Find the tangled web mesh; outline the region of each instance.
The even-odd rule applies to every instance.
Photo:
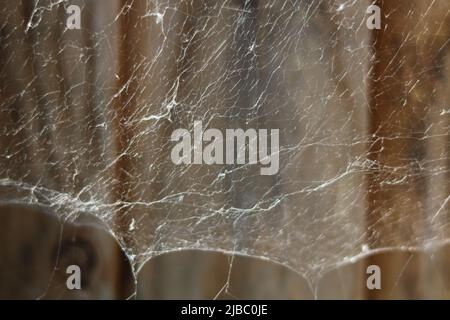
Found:
[[[392,13],[406,11],[409,23],[404,30],[390,30],[399,45],[386,53],[366,25],[367,2],[353,0],[277,1],[238,0],[218,1],[175,0],[109,1],[17,1],[1,0],[0,45],[0,122],[0,202],[44,206],[64,220],[75,221],[82,213],[98,217],[116,238],[136,268],[149,258],[171,251],[185,249],[213,250],[262,258],[285,265],[307,277],[316,277],[330,268],[383,248],[421,248],[447,241],[449,233],[449,120],[448,67],[444,53],[448,40],[422,25],[415,12],[441,12],[447,17],[450,10],[447,0],[422,2],[423,10],[402,7],[405,3],[392,4]],[[259,164],[175,165],[171,160],[171,133],[180,127],[193,131],[194,121],[202,121],[204,128],[280,129],[279,170],[275,175],[261,176]],[[73,3],[81,8],[82,29],[73,31],[66,27],[67,7]],[[435,47],[440,56],[429,62],[426,57]],[[381,62],[380,52],[391,58]]]

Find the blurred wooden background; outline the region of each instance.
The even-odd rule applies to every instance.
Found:
[[[187,251],[160,256],[149,261],[138,275],[136,289],[128,262],[114,239],[95,222],[89,223],[89,217],[83,217],[84,223],[62,224],[43,207],[6,204],[0,207],[0,298],[55,299],[87,298],[118,299],[133,297],[145,299],[162,298],[275,298],[302,299],[306,298],[369,299],[412,298],[450,299],[450,247],[446,246],[415,253],[398,251],[379,253],[325,274],[313,293],[304,279],[285,267],[254,259],[209,252]],[[443,211],[440,234],[449,237],[449,163],[450,53],[450,3],[446,0],[387,0],[375,2],[382,8],[382,29],[367,33],[374,48],[367,85],[370,108],[367,128],[374,136],[368,157],[379,164],[368,177],[367,194],[367,227],[370,231],[368,242],[378,246],[401,244],[411,225],[419,224],[422,216],[428,212]],[[130,74],[143,53],[130,47],[147,48],[153,55],[163,36],[154,23],[143,23],[138,19],[146,7],[158,2],[132,1],[93,1],[88,4],[80,0],[69,2],[78,4],[89,12],[90,18],[82,18],[88,29],[119,18],[116,45],[103,42],[95,46],[113,46],[104,50],[100,68],[108,68],[108,52],[118,50],[120,62],[117,79],[94,79],[91,83],[110,83],[111,94],[116,86],[122,86],[132,77],[150,84],[137,98],[132,93],[141,88],[137,80],[129,83],[128,90],[120,95],[115,105],[139,105],[144,98],[161,104],[171,82],[167,79],[179,77],[170,56],[160,60],[155,68],[165,69],[165,80],[144,70],[138,70],[139,75]],[[8,102],[11,71],[20,79],[32,79],[34,67],[15,69],[33,53],[32,47],[19,49],[1,44],[0,60],[9,66],[2,65],[0,98]],[[0,0],[0,5],[9,13],[8,24],[0,24],[2,41],[13,41],[6,36],[21,37],[37,2]],[[117,199],[131,199],[126,172],[139,172],[145,169],[128,157],[122,157],[114,174],[118,182],[113,190]],[[73,101],[64,101],[78,106],[79,114],[71,115],[88,121],[98,110],[82,98],[82,90],[92,90],[73,86]],[[66,265],[79,264],[83,271],[83,291],[70,291],[65,288]],[[132,109],[120,109],[115,125],[123,151],[131,134],[124,123],[132,116]],[[365,286],[366,265],[378,264],[382,271],[382,289],[369,291]],[[60,91],[59,81],[50,74],[29,95]],[[2,127],[13,131],[17,124],[9,110],[0,110]],[[177,3],[190,14],[202,10],[202,2],[193,0]],[[34,42],[33,34],[58,26],[38,25],[17,43]],[[208,36],[197,46],[217,49],[223,31],[216,29],[217,37],[213,44]],[[426,165],[447,169],[445,173],[424,176],[417,174]],[[74,76],[72,85],[91,75],[73,67],[69,72]],[[206,87],[211,78],[188,78],[192,86]],[[372,1],[354,1],[352,10],[363,12]],[[404,182],[391,187],[385,185],[385,180],[406,177]],[[63,7],[44,15],[49,19],[60,19]],[[45,165],[46,155],[35,149],[37,164]],[[64,41],[93,41],[82,33]],[[55,51],[55,39],[49,37],[41,45]],[[6,159],[1,159],[2,163],[11,166],[11,175],[23,173]],[[336,25],[323,20],[323,29],[332,32]],[[157,146],[160,141],[143,141],[141,147]],[[76,47],[67,53],[69,60],[80,53]],[[78,140],[83,141],[88,138],[82,134],[73,137],[75,148]],[[229,5],[240,9],[244,2],[231,0]],[[170,30],[169,38],[180,36],[182,30]],[[141,28],[141,33],[126,34],[130,27]],[[336,6],[340,1],[323,1],[324,6]],[[208,52],[196,52],[196,59],[204,59]],[[210,19],[227,19],[219,11]],[[260,1],[247,1],[246,6],[257,7]],[[126,227],[130,221],[122,221],[119,214],[117,223]],[[164,1],[165,5],[175,6],[175,1]],[[190,29],[189,21],[179,27]],[[62,126],[61,132],[75,129]],[[2,147],[10,143],[2,137]],[[13,20],[18,30],[10,29]],[[122,7],[130,10],[118,14]],[[208,21],[213,26],[217,26],[216,21]],[[168,15],[162,19],[175,19]],[[130,219],[129,215],[123,215],[123,219]],[[70,152],[64,157],[74,157]]]

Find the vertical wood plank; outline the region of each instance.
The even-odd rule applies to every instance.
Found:
[[[369,198],[369,226],[371,230],[370,241],[378,247],[419,247],[430,240],[439,240],[440,236],[448,237],[445,221],[448,217],[448,208],[445,204],[448,190],[448,171],[448,117],[442,117],[442,110],[446,108],[442,105],[449,93],[439,90],[448,83],[447,77],[444,73],[450,35],[448,1],[378,1],[384,16],[382,29],[375,35],[375,63],[373,71],[371,129],[373,136],[370,158],[376,163],[371,178]],[[428,298],[436,289],[425,280],[431,271],[430,262],[424,254],[398,253],[375,255],[370,262],[383,266],[384,284],[389,289],[368,293],[372,298]],[[440,224],[433,217],[441,205],[445,205],[439,216]]]

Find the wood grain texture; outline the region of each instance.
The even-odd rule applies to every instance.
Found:
[[[312,147],[294,158],[281,176],[295,179],[324,181],[337,174],[354,155],[366,154],[373,165],[368,175],[356,174],[339,180],[325,198],[315,194],[290,202],[290,209],[310,208],[311,217],[322,211],[334,216],[349,209],[348,222],[360,231],[354,240],[338,234],[341,244],[367,242],[373,247],[417,246],[429,241],[449,238],[450,90],[450,6],[447,0],[379,0],[383,16],[383,29],[370,34],[362,24],[356,33],[342,27],[349,21],[362,21],[369,1],[359,1],[345,14],[329,14],[334,1],[322,1],[308,27],[298,28],[309,12],[297,11],[292,23],[280,26],[279,13],[290,14],[283,1],[267,8],[262,1],[226,1],[226,5],[203,6],[201,1],[161,1],[168,10],[160,20],[145,14],[153,10],[156,2],[123,0],[71,1],[83,7],[83,33],[68,33],[57,23],[64,15],[63,5],[42,13],[42,22],[26,33],[27,21],[33,21],[33,2],[0,0],[8,22],[1,26],[1,38],[8,36],[9,45],[0,45],[0,99],[0,123],[4,131],[17,134],[0,134],[0,148],[17,156],[0,160],[0,169],[13,179],[26,178],[31,184],[44,180],[48,187],[89,199],[82,186],[95,185],[109,203],[118,203],[115,217],[106,221],[126,248],[148,248],[164,251],[164,246],[158,247],[158,223],[167,213],[163,207],[137,207],[131,203],[145,197],[149,202],[180,191],[198,178],[206,185],[217,179],[218,167],[191,167],[174,179],[174,166],[166,161],[170,150],[166,143],[174,129],[188,126],[194,119],[207,118],[212,128],[240,126],[271,127],[281,123],[292,128],[290,139],[308,138],[304,120],[314,123],[314,138],[329,138],[350,144],[355,135],[372,137],[368,144],[355,143],[351,150],[337,146],[331,151]],[[392,251],[376,254],[324,273],[313,289],[306,280],[286,267],[252,258],[197,251],[174,252],[150,259],[137,275],[138,284],[135,289],[130,267],[116,240],[97,221],[85,216],[73,223],[59,221],[46,209],[34,206],[1,205],[0,210],[0,298],[55,299],[125,299],[136,290],[135,299],[173,298],[332,299],[450,298],[450,249],[448,245],[423,252]],[[263,189],[248,190],[244,175],[236,171],[212,193],[218,210],[226,203],[238,208],[252,207]],[[83,266],[83,291],[68,291],[65,286],[65,267],[71,264]],[[374,263],[382,268],[382,290],[372,291],[365,289],[366,267]],[[292,106],[277,114],[277,97],[289,92]],[[283,37],[297,29],[306,30],[301,41],[276,42]],[[255,104],[263,89],[271,93],[257,111],[244,107]],[[277,185],[276,177],[258,177],[258,187]],[[209,241],[222,241],[234,226],[230,224]],[[94,174],[103,161],[114,164],[99,175]],[[289,224],[292,231],[309,230],[310,225]],[[293,218],[288,209],[278,225],[282,226]],[[185,208],[192,207],[203,198],[191,197]],[[235,245],[243,247],[251,245],[241,236]],[[273,192],[295,193],[297,186]],[[50,155],[42,146],[48,144],[56,146]],[[67,107],[56,111],[50,107],[53,102]],[[331,37],[335,42],[313,52]],[[356,106],[370,104],[368,115]],[[171,213],[181,218],[190,214],[179,210]],[[332,97],[326,104],[318,92]],[[213,113],[236,117],[210,118]],[[283,55],[271,50],[277,42]],[[284,251],[272,255],[283,261]],[[361,51],[347,50],[361,43]],[[266,237],[271,230],[255,230]],[[326,216],[322,225],[317,230],[328,227]],[[15,93],[26,87],[19,100]],[[87,143],[93,148],[79,153]],[[169,109],[175,101],[180,110]],[[163,114],[161,118],[140,119]],[[325,167],[317,164],[327,158]],[[264,243],[253,244],[263,250]],[[140,236],[133,234],[132,224]],[[103,130],[98,123],[108,124]]]
[[[387,247],[400,245],[417,246],[428,240],[428,236],[437,233],[437,237],[447,237],[449,210],[448,204],[449,184],[448,160],[449,156],[449,117],[441,111],[448,109],[448,84],[448,43],[450,36],[449,4],[445,1],[379,1],[384,14],[383,29],[375,33],[374,44],[375,63],[373,71],[371,129],[373,136],[370,156],[379,166],[372,172],[370,181],[369,206],[369,226],[373,237],[368,241],[376,241],[378,246]],[[422,254],[395,253],[376,256],[371,261],[384,267],[386,286],[396,289],[371,293],[377,298],[423,298],[432,296],[440,290],[433,281],[424,280],[435,271],[434,264]]]

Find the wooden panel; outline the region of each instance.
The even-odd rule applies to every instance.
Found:
[[[111,235],[105,231],[99,222],[88,218],[81,225],[63,224],[55,218],[55,214],[43,208],[20,206],[0,206],[0,225],[2,229],[0,236],[1,243],[0,250],[0,298],[5,299],[125,299],[134,292],[131,270],[125,257]],[[66,270],[69,265],[78,265],[81,270],[81,290],[69,290],[66,285],[67,276]]]
[[[280,177],[300,181],[323,181],[335,176],[357,155],[365,155],[370,146],[369,159],[373,165],[367,178],[360,172],[339,180],[326,194],[314,193],[293,200],[278,224],[283,227],[292,219],[292,209],[311,213],[311,224],[287,224],[292,234],[317,228],[317,233],[329,226],[327,216],[316,216],[322,212],[333,217],[346,212],[340,223],[348,227],[348,233],[334,234],[340,240],[324,249],[336,263],[355,252],[360,244],[368,241],[372,247],[418,246],[449,237],[449,74],[450,5],[447,0],[377,1],[383,12],[383,29],[373,33],[373,61],[369,61],[369,32],[364,27],[364,11],[369,2],[359,1],[343,13],[333,13],[335,1],[325,1],[313,12],[290,9],[286,2],[231,1],[205,7],[200,1],[72,1],[83,7],[83,33],[63,31],[64,6],[47,3],[48,9],[36,12],[32,2],[1,0],[7,23],[0,29],[7,42],[0,45],[0,97],[1,149],[0,172],[14,180],[25,178],[30,185],[42,180],[47,188],[74,194],[87,201],[92,195],[83,186],[92,185],[105,203],[118,203],[115,216],[102,213],[122,244],[144,261],[152,252],[164,251],[158,221],[167,214],[164,207],[131,205],[143,197],[150,202],[184,189],[201,178],[201,188],[214,182],[220,169],[203,166],[177,173],[167,159],[169,149],[165,142],[175,128],[189,126],[196,118],[206,119],[211,127],[221,128],[251,125],[263,127],[281,125],[292,129],[286,140],[316,142],[323,138],[335,143],[332,151],[311,147],[292,158]],[[136,298],[427,298],[450,298],[449,246],[422,252],[393,251],[377,254],[324,274],[317,287],[310,288],[307,281],[285,267],[255,259],[194,251],[174,253],[155,258],[141,268]],[[95,222],[83,217],[83,226],[63,223],[50,216],[51,211],[33,206],[2,205],[0,209],[0,298],[127,298],[134,290],[129,266],[116,241]],[[234,173],[214,190],[214,210],[228,204],[238,208],[250,207],[264,194],[263,189],[277,184],[277,178],[261,177],[252,182],[259,187],[248,190],[247,174],[255,173],[251,170]],[[271,240],[271,229],[252,230],[260,237],[240,236],[235,243],[228,236],[235,226],[223,224],[203,245],[225,247],[253,248],[260,253]],[[68,291],[65,287],[65,266],[72,264],[82,265],[84,291]],[[365,290],[366,268],[371,263],[382,268],[382,291]],[[315,264],[315,252],[305,245],[297,262]],[[262,88],[272,93],[254,110],[246,108],[258,101]],[[273,192],[293,194],[302,186],[296,183]],[[192,208],[206,197],[192,195],[185,208]],[[290,252],[272,252],[273,257],[285,262]],[[167,9],[162,16],[153,14],[158,3]],[[280,23],[280,13],[289,15],[292,23]],[[178,246],[177,237],[165,237],[168,245]],[[169,213],[182,217],[192,213],[177,209]],[[255,220],[249,219],[238,228],[246,231]],[[4,188],[0,200],[6,201],[12,190]],[[373,137],[369,146],[363,144],[365,132]],[[285,38],[300,29],[303,38]],[[305,121],[315,126],[308,132],[301,128]],[[370,103],[369,119],[365,113],[366,98]],[[237,116],[233,122],[217,115]],[[49,155],[44,145],[56,146]],[[103,161],[115,164],[101,170]],[[78,211],[58,213],[77,216]],[[88,143],[92,148],[79,152]],[[289,95],[289,101],[276,101]],[[53,103],[67,108],[52,108]],[[339,147],[352,144],[352,149]]]
[[[382,30],[375,34],[375,61],[373,73],[371,128],[373,135],[370,158],[377,164],[371,178],[369,198],[369,226],[372,233],[369,240],[379,247],[420,246],[431,240],[437,240],[448,237],[449,208],[448,204],[449,186],[448,162],[449,156],[449,144],[448,89],[448,40],[450,36],[449,1],[427,1],[379,1],[384,17]],[[425,280],[427,275],[436,271],[423,254],[396,253],[375,256],[371,262],[384,267],[386,286],[397,288],[393,291],[375,291],[370,295],[377,298],[417,298],[430,297],[438,289]],[[399,279],[399,270],[402,270],[403,280]]]
[[[80,201],[89,200],[91,194],[84,187],[88,184],[95,184],[101,190],[105,176],[92,174],[100,157],[109,157],[102,153],[102,146],[108,143],[108,138],[104,139],[96,126],[104,114],[99,114],[104,106],[94,104],[99,97],[92,93],[92,86],[104,86],[103,99],[112,93],[108,88],[113,69],[106,69],[102,58],[106,56],[110,61],[116,59],[108,53],[114,46],[114,41],[95,36],[95,28],[115,34],[114,28],[105,28],[115,17],[113,1],[86,5],[84,1],[73,1],[83,9],[82,32],[65,31],[65,5],[40,2],[37,8],[32,1],[11,2],[3,0],[1,6],[7,13],[2,31],[2,42],[7,36],[9,44],[2,43],[0,51],[2,62],[1,79],[2,115],[0,122],[5,130],[0,136],[2,155],[0,166],[2,174],[1,193],[2,202],[10,203],[13,194],[26,196],[32,194],[33,185],[39,181],[44,188],[37,192],[36,197],[53,197],[52,209],[29,205],[30,200],[24,200],[21,205],[1,205],[0,210],[1,247],[0,270],[0,295],[4,298],[110,298],[125,297],[129,286],[121,275],[130,269],[123,261],[118,245],[96,222],[80,227],[64,223],[64,216],[76,217],[82,210],[63,210],[64,203],[56,203],[64,193],[77,193]],[[77,264],[82,268],[82,291],[68,291],[65,285],[66,265]],[[22,181],[32,189],[19,191]],[[91,50],[93,40],[97,44],[95,54]],[[81,147],[88,143],[93,147],[88,150]],[[104,10],[105,5],[114,10],[109,12]],[[88,13],[97,11],[95,17]],[[48,145],[53,146],[49,153]]]

